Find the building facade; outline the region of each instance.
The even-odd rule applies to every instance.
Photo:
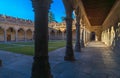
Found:
[[[30,21],[32,20],[27,20],[19,18],[12,17],[10,16],[0,15],[0,42],[15,42],[26,41],[30,41],[34,40],[34,22]],[[66,38],[66,24],[64,20],[62,23],[58,23],[54,22],[49,23],[48,32],[49,33],[48,36],[49,40],[65,40]],[[73,21],[72,32],[73,32],[72,35],[72,39],[75,40],[76,40],[76,32],[75,21]],[[84,33],[84,35],[85,33],[87,38],[87,34],[91,33],[82,26],[81,27],[81,37],[80,37],[82,40],[82,31],[85,30]],[[89,40],[85,38],[84,37],[85,42],[88,42],[85,40]]]

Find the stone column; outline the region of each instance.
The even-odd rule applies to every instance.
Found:
[[[15,35],[15,40],[17,43],[18,39],[18,30],[16,30]]]
[[[51,3],[50,0],[32,0],[32,2],[35,14],[35,27],[34,25],[35,29],[35,50],[34,59],[32,67],[32,74],[31,78],[52,78],[50,71],[49,61],[47,60],[49,60],[48,53],[48,12],[50,4]]]
[[[58,39],[58,35],[57,31],[55,31],[54,38],[54,40],[57,40]]]
[[[85,37],[86,39],[85,35],[85,31],[86,32],[84,27],[84,35],[83,33],[84,37],[83,35],[84,45],[85,43]]]
[[[7,31],[8,30],[4,29],[4,41],[6,44],[7,40]]]
[[[34,31],[32,31],[32,41],[34,41]]]
[[[64,60],[70,61],[74,61],[75,60],[73,51],[72,40],[72,23],[73,19],[72,18],[73,9],[74,5],[73,7],[73,1],[63,0],[62,0],[65,7],[66,13],[66,37],[67,35],[66,42],[66,48]]]
[[[85,32],[85,44],[87,42],[86,37],[87,37],[86,34],[86,29]]]
[[[65,39],[64,36],[64,31],[62,31],[62,39],[64,40]]]
[[[87,42],[89,42],[89,39],[88,30],[86,35],[87,39]]]
[[[50,29],[48,33],[49,41],[51,38]]]
[[[80,41],[80,24],[78,23],[76,23],[76,38],[75,51],[77,52],[81,52],[81,48]]]
[[[70,18],[66,18],[66,37],[67,35],[66,42],[66,51],[64,59],[70,61],[75,60],[74,57],[73,49],[72,42],[72,20],[74,19]]]
[[[27,31],[24,31],[24,41],[26,42],[27,41],[26,36]]]
[[[81,47],[85,47],[84,44],[84,27],[82,30],[82,36],[81,43]]]

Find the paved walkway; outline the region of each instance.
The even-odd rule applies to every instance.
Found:
[[[120,63],[120,55],[112,51],[103,44],[104,43],[98,42],[89,42],[86,48],[83,48],[81,53],[75,52],[76,61],[72,62],[64,61],[65,48],[62,48],[55,51],[49,53],[50,58],[51,72],[54,77],[55,78],[120,78],[120,67],[119,69]],[[4,60],[3,61],[3,65],[4,66],[0,67],[0,78],[30,78],[31,70],[31,66],[33,61],[32,58],[34,57],[30,56],[26,56],[26,55],[12,53],[4,51],[0,51],[0,59]]]

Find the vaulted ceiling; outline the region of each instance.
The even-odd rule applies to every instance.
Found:
[[[105,19],[109,13],[116,0],[82,0],[85,10],[85,11],[90,22],[92,26],[98,26],[102,25]]]

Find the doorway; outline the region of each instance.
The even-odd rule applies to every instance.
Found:
[[[7,36],[7,41],[11,41],[11,35],[9,33]]]
[[[90,40],[92,41],[96,41],[95,40],[96,35],[95,32],[91,32],[91,36]]]

